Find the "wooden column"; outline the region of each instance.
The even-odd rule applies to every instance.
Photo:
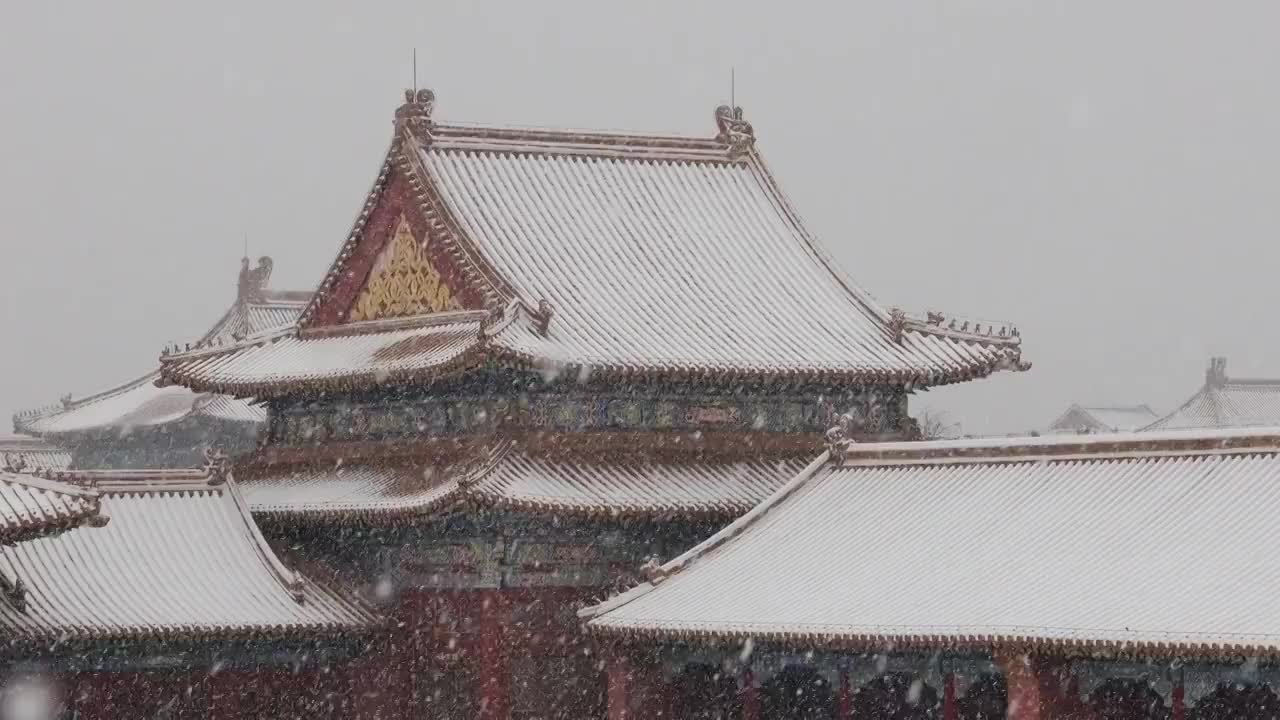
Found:
[[[742,675],[743,685],[741,690],[742,720],[761,720],[761,707],[759,691],[755,684],[754,674],[750,668],[745,668]]]
[[[1008,720],[1041,720],[1040,683],[1034,657],[1022,652],[1001,651],[996,653],[996,659],[1003,671],[1007,685],[1008,695],[1008,705],[1007,716]]]
[[[837,710],[837,718],[840,720],[849,720],[852,716],[852,693],[848,667],[842,664],[839,671],[840,684],[838,705]]]
[[[942,712],[943,720],[958,720],[958,708],[957,704],[955,676],[953,672],[946,672],[944,676],[943,699],[943,707]]]
[[[1185,695],[1184,674],[1180,668],[1172,677],[1173,684],[1171,692],[1171,720],[1185,720],[1186,716],[1185,707]]]
[[[476,592],[478,607],[474,609],[479,618],[478,659],[479,699],[480,717],[486,720],[507,720],[511,713],[511,675],[509,645],[506,637],[507,613],[503,595],[500,590],[486,590]]]
[[[608,700],[608,720],[648,720],[672,717],[671,699],[663,680],[661,668],[651,662],[639,661],[626,653],[622,648],[614,647],[607,652]]]

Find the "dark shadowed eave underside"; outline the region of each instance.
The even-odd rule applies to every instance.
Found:
[[[258,532],[231,482],[213,486],[202,473],[141,473],[129,478],[126,473],[82,473],[75,476],[98,485],[106,526],[82,528],[53,537],[37,539],[0,550],[0,573],[22,582],[25,589],[22,605],[0,600],[0,624],[12,638],[29,641],[168,638],[172,639],[315,638],[370,629],[375,619],[357,604],[292,572],[279,561]]]
[[[1072,653],[1220,656],[1235,654],[1280,655],[1280,572],[1267,553],[1243,552],[1242,548],[1272,546],[1279,531],[1273,519],[1280,508],[1280,429],[1249,433],[1138,433],[1080,439],[897,444],[848,447],[842,465],[824,458],[742,519],[663,568],[648,582],[584,612],[594,633],[642,639],[757,639],[806,645],[866,648],[989,648],[996,645],[1034,646],[1046,651]]]

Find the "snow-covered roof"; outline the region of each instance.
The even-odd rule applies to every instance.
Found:
[[[24,472],[39,470],[56,470],[68,468],[71,463],[71,456],[67,451],[39,438],[27,435],[0,433],[0,470],[6,469]]]
[[[76,527],[99,514],[99,498],[97,492],[80,486],[54,481],[24,473],[7,472],[0,469],[0,543],[11,544],[49,533]]]
[[[528,511],[589,516],[699,516],[734,517],[766,498],[805,462],[789,458],[736,460],[688,458],[655,458],[649,455],[618,453],[608,455],[568,452],[546,455],[517,448],[513,442],[503,442],[436,462],[421,459],[349,461],[291,467],[270,466],[238,468],[243,490],[254,513],[275,518],[380,521],[419,516],[464,503]]]
[[[1050,432],[1129,432],[1143,428],[1158,418],[1157,413],[1145,404],[1132,406],[1083,406],[1074,404],[1048,427]]]
[[[191,416],[206,416],[234,422],[257,423],[265,421],[265,410],[248,400],[197,393],[181,387],[156,387],[159,371],[152,371],[138,378],[101,392],[77,399],[67,396],[59,404],[19,413],[13,418],[14,428],[21,432],[45,436],[84,432],[106,428],[136,428],[170,424]],[[240,292],[233,306],[195,344],[196,348],[223,345],[294,324],[309,298],[309,293],[271,290],[252,284],[243,269]],[[265,283],[270,265],[270,258],[263,258],[259,267],[257,281]]]
[[[451,283],[448,305],[505,314],[514,303],[526,311],[502,331],[475,337],[485,350],[470,359],[588,366],[606,372],[716,373],[761,376],[798,375],[859,381],[940,384],[984,376],[997,369],[1023,367],[1017,331],[1008,326],[929,315],[919,320],[884,308],[842,272],[803,225],[766,166],[747,124],[718,114],[721,134],[712,139],[442,125],[430,120],[428,103],[413,101],[401,108],[397,133],[383,169],[350,236],[299,324],[306,329],[345,323],[366,280],[374,276],[389,234],[405,223],[422,226],[420,242],[441,261],[429,283]],[[166,357],[162,371],[167,379],[201,390],[237,393],[263,379],[252,372],[242,380],[209,370],[208,353]],[[288,385],[309,372],[287,343],[212,350],[229,355],[249,353],[279,372],[276,382]]]
[[[652,571],[651,580],[584,612],[594,632],[664,638],[737,638],[872,647],[978,647],[1009,643],[1101,652],[1138,647],[1148,653],[1276,653],[1280,648],[1280,570],[1268,551],[1280,536],[1275,519],[1280,510],[1280,427],[1265,430],[1104,435],[1030,439],[835,446],[755,509],[682,556]]]
[[[1206,381],[1200,390],[1176,410],[1146,426],[1146,430],[1169,430],[1191,428],[1216,428],[1280,426],[1280,379],[1248,378],[1228,378],[1225,373],[1225,358],[1213,358],[1206,374]]]
[[[308,330],[300,334],[289,330],[266,334],[238,346],[235,353],[213,348],[184,354],[182,362],[170,363],[165,369],[165,383],[191,383],[200,387],[217,388],[219,392],[247,395],[267,394],[320,381],[340,381],[350,384],[374,384],[435,374],[450,367],[477,361],[481,352],[480,327],[487,313],[463,311],[421,317],[405,321],[371,321],[345,326],[342,333]]]
[[[0,572],[12,585],[20,582],[22,591],[0,599],[0,625],[10,637],[44,640],[115,639],[176,636],[201,637],[291,636],[365,628],[373,621],[367,610],[291,571],[277,558],[255,526],[232,481],[211,485],[212,476],[199,471],[127,472],[61,474],[97,486],[106,526],[85,528],[0,549]]]

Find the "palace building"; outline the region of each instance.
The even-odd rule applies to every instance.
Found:
[[[17,413],[12,421],[17,432],[42,438],[68,453],[71,465],[79,469],[185,468],[199,466],[205,449],[217,447],[228,453],[252,450],[267,413],[248,399],[193,392],[181,387],[156,387],[157,369],[107,390],[75,400],[69,394],[53,406]],[[267,285],[272,268],[272,258],[262,257],[252,269],[247,258],[243,259],[235,302],[196,345],[226,344],[294,323],[310,295],[306,292],[271,290]]]
[[[1146,426],[1145,430],[1170,430],[1192,428],[1272,427],[1280,426],[1280,378],[1242,378],[1228,377],[1226,373],[1226,357],[1211,358],[1203,386],[1176,410]]]
[[[1268,550],[1277,535],[1280,430],[1261,430],[1196,431],[1003,440],[860,444],[837,440],[763,503],[686,553],[651,570],[646,581],[581,613],[609,657],[609,718],[871,718],[1209,720],[1274,718],[1279,713],[1280,579]]]
[[[231,342],[206,342],[162,356],[159,386],[261,402],[268,422],[260,447],[235,459],[232,472],[265,536],[286,559],[375,603],[397,629],[391,644],[362,658],[398,717],[583,718],[607,712],[605,666],[574,610],[632,582],[764,500],[812,463],[835,425],[856,440],[904,440],[919,434],[907,411],[910,395],[928,388],[1026,368],[1016,328],[932,312],[918,316],[881,305],[841,270],[804,225],[767,166],[740,108],[721,107],[706,138],[446,124],[435,119],[433,93],[420,89],[396,111],[392,142],[348,237],[295,325]]]

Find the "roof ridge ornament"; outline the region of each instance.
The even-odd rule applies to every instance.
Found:
[[[431,117],[435,102],[435,94],[431,89],[424,88],[415,90],[407,88],[404,92],[405,102],[395,111],[396,126],[405,125],[413,129],[429,129],[433,124]]]
[[[251,269],[249,257],[242,257],[238,283],[237,302],[243,304],[264,302],[266,297],[266,289],[273,267],[273,261],[271,257],[266,255],[259,257],[257,266]]]
[[[1224,357],[1212,357],[1208,368],[1206,372],[1206,385],[1211,388],[1222,388],[1227,384],[1226,365],[1227,359]]]
[[[889,316],[888,329],[892,339],[895,344],[902,344],[907,320],[906,313],[897,307],[890,309]]]
[[[851,413],[844,413],[837,417],[837,424],[829,428],[825,433],[825,440],[829,453],[837,466],[843,465],[847,452],[849,439],[853,424],[853,419]]]
[[[229,460],[226,454],[219,449],[212,447],[207,447],[203,453],[205,460],[203,468],[207,476],[207,484],[211,486],[218,486],[224,484],[228,476]]]
[[[750,151],[755,142],[753,126],[743,118],[743,109],[739,106],[721,105],[715,109],[715,117],[718,129],[717,141],[725,143],[729,146],[729,154],[730,158],[736,158]]]

